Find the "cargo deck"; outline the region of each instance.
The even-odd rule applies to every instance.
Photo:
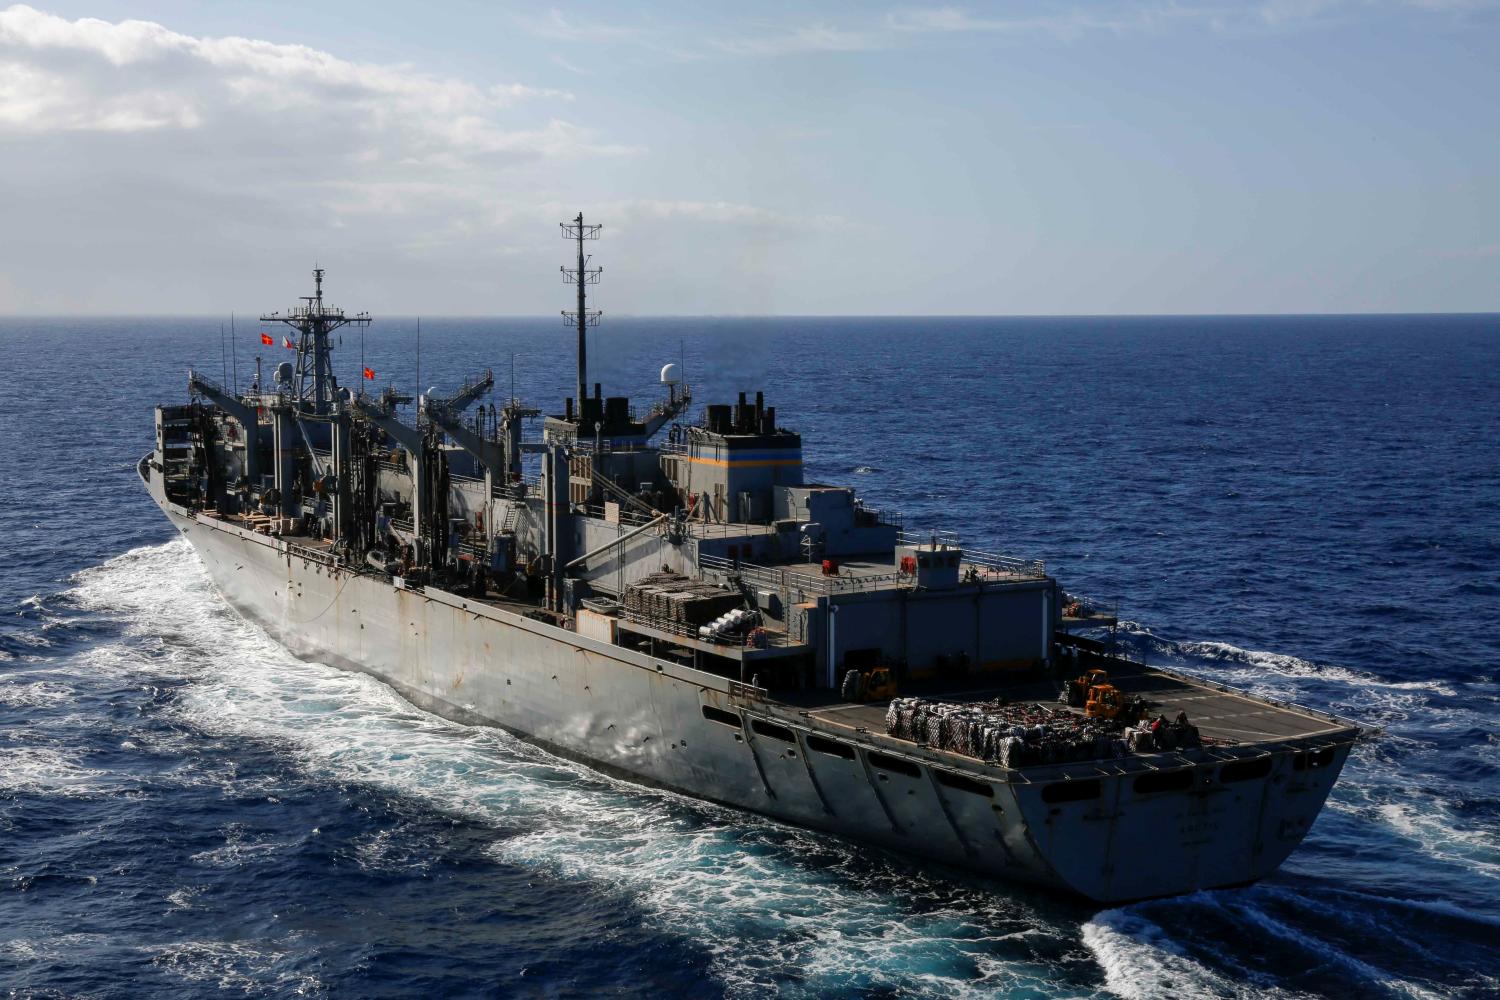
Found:
[[[1117,661],[1110,666],[1110,682],[1128,696],[1141,695],[1150,705],[1150,716],[1165,715],[1170,719],[1184,711],[1204,736],[1214,742],[1233,745],[1262,744],[1332,735],[1347,731],[1352,724],[1302,708],[1269,702],[1173,672]],[[1051,681],[1031,679],[1002,683],[932,684],[912,686],[901,693],[957,703],[980,703],[1000,698],[1012,703],[1035,702],[1053,710],[1063,707],[1058,701],[1058,685]],[[890,700],[876,702],[827,704],[801,704],[811,718],[846,729],[885,733],[884,717]]]

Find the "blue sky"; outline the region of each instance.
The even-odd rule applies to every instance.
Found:
[[[1458,0],[1184,3],[897,5],[526,4],[58,3],[0,8],[0,312],[214,312],[275,306],[297,294],[314,259],[326,267],[342,302],[384,313],[541,314],[566,306],[556,222],[581,210],[605,224],[599,304],[613,314],[999,314],[1494,311],[1500,302],[1500,3]]]

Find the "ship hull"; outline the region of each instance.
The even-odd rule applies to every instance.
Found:
[[[384,576],[352,571],[291,543],[188,511],[168,500],[144,459],[141,476],[156,502],[199,555],[217,589],[231,605],[299,657],[370,674],[425,711],[466,724],[493,725],[617,777],[736,807],[986,875],[1054,887],[1108,903],[1251,883],[1275,870],[1306,834],[1336,779],[1350,746],[1342,743],[1317,770],[1295,770],[1292,751],[1281,748],[1264,778],[1231,785],[1215,780],[1216,769],[1205,765],[1190,790],[1143,794],[1124,777],[1101,777],[1100,795],[1076,802],[1042,795],[1048,785],[1005,771],[928,752],[898,755],[864,737],[845,738],[829,753],[830,740],[790,708],[752,700],[723,678],[602,642],[478,601],[431,588],[410,590]]]

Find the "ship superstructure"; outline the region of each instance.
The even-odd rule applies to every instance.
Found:
[[[662,396],[643,408],[588,381],[588,286],[600,279],[583,246],[601,232],[580,215],[561,230],[575,245],[576,304],[563,318],[578,334],[576,391],[551,415],[495,394],[492,374],[480,373],[446,396],[340,388],[331,360],[333,330],[370,321],[324,303],[322,270],[300,307],[263,317],[295,332],[297,356],[242,393],[190,372],[188,404],[156,408],[156,447],[139,465],[149,492],[198,551],[223,596],[299,655],[375,675],[420,707],[460,721],[498,726],[608,772],[977,871],[1063,888],[1105,902],[1251,882],[1273,871],[1308,832],[1360,731],[1353,723],[1121,659],[1092,633],[1112,619],[1065,594],[1041,562],[974,550],[944,531],[915,532],[844,487],[804,480],[801,434],[787,428],[760,388],[693,411],[695,399],[676,364],[661,370]]]

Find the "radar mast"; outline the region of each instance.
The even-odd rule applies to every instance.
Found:
[[[586,285],[599,283],[602,267],[590,269],[587,265],[589,260],[584,251],[584,241],[599,239],[601,224],[585,225],[581,211],[574,221],[560,223],[563,238],[576,241],[577,247],[577,268],[560,267],[565,282],[577,285],[576,311],[561,311],[565,324],[577,325],[577,368],[576,405],[580,420],[584,401],[588,394],[588,385],[586,355],[587,347],[587,327],[598,325],[603,311],[588,311],[586,303]]]
[[[317,415],[326,415],[331,411],[338,387],[332,368],[329,334],[347,325],[366,326],[371,322],[370,314],[362,312],[348,317],[341,308],[324,305],[322,288],[324,269],[315,266],[314,271],[315,294],[301,297],[304,305],[295,307],[286,313],[276,312],[261,317],[261,322],[278,322],[298,332],[297,357],[294,379],[294,394],[300,411]]]

